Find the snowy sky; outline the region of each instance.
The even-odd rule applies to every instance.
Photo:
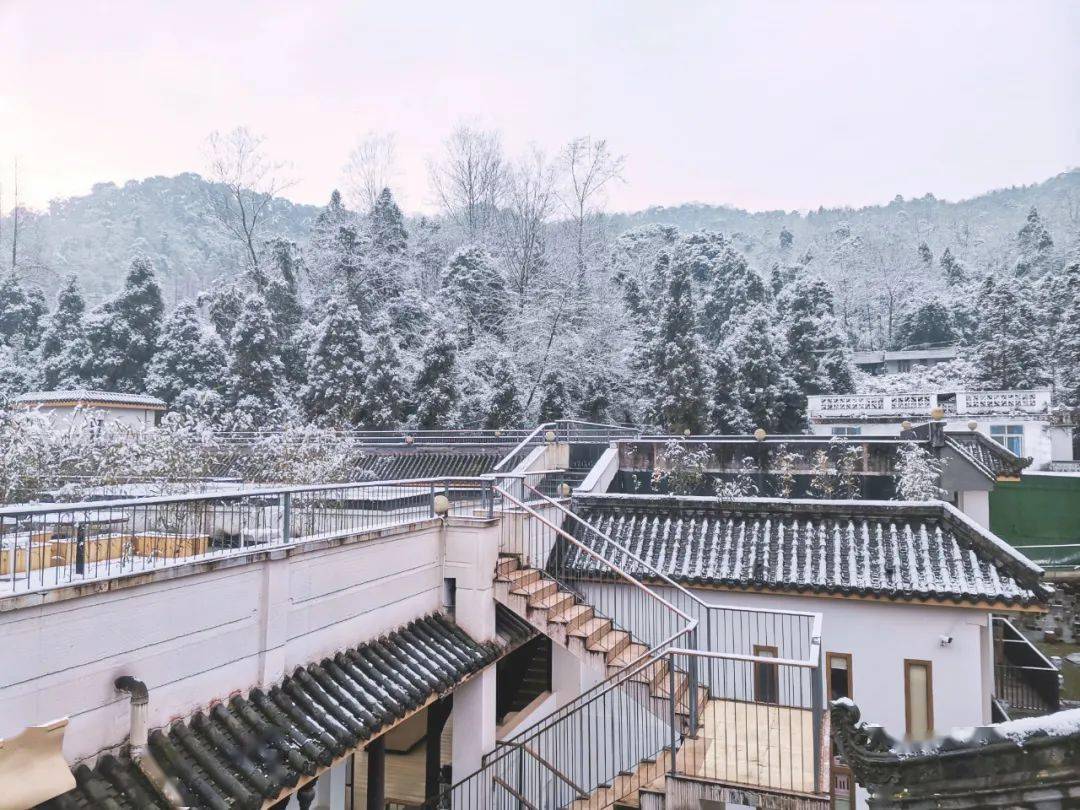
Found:
[[[408,211],[431,209],[425,162],[456,123],[466,120],[502,130],[508,151],[518,152],[532,142],[552,151],[577,134],[604,137],[627,158],[626,184],[611,191],[609,204],[618,210],[697,200],[760,209],[867,203],[926,193],[952,199],[1007,185],[1038,181],[1080,163],[1080,4],[1074,0],[1009,2],[780,2],[700,0],[640,2],[472,2],[259,2],[112,0],[105,4],[72,0],[0,0],[0,175],[9,207],[11,163],[18,156],[24,200],[37,207],[55,197],[86,193],[93,182],[204,170],[205,135],[242,124],[266,136],[271,155],[291,162],[296,200],[321,204],[340,181],[348,153],[358,136],[370,130],[395,131],[401,160],[399,192]]]

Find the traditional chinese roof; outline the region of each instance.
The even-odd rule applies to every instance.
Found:
[[[136,394],[95,390],[82,388],[61,390],[28,392],[12,399],[12,404],[28,406],[45,405],[59,405],[64,404],[90,406],[109,406],[113,405],[128,406],[138,406],[153,410],[164,410],[167,404],[159,398],[143,394]]]
[[[373,480],[402,480],[416,478],[455,477],[476,477],[490,472],[505,453],[505,448],[495,447],[489,451],[479,450],[460,451],[456,450],[441,450],[433,451],[420,448],[394,453],[366,453],[359,461],[359,466],[370,471],[374,476]]]
[[[39,806],[51,810],[82,810],[99,807],[114,810],[190,807],[254,809],[295,787],[301,779],[312,777],[339,758],[449,691],[468,677],[535,636],[536,631],[506,608],[497,606],[496,641],[478,643],[447,617],[438,613],[419,619],[396,631],[297,670],[277,685],[230,698],[169,727],[152,730],[149,736],[149,764],[110,754],[100,758],[92,768],[81,764],[73,770],[78,787]],[[159,768],[157,783],[167,782],[175,792],[155,786],[154,774]]]
[[[978,431],[954,432],[950,431],[945,434],[946,444],[978,467],[987,470],[992,478],[1019,478],[1022,470],[1032,464],[1032,458],[1020,458],[1002,445]]]
[[[627,495],[578,496],[575,510],[585,520],[651,566],[683,584],[741,589],[977,604],[1025,606],[1046,602],[1048,589],[1040,583],[1042,569],[945,502],[840,501],[753,498],[722,501],[716,498]],[[584,578],[595,564],[583,551],[570,547],[566,564]],[[603,554],[632,573],[641,573],[642,566],[613,549]],[[604,542],[576,523],[572,530],[583,544]]]
[[[1070,802],[1060,803],[1061,798],[1080,796],[1080,709],[981,727],[955,729],[944,737],[914,744],[893,738],[882,727],[862,721],[858,707],[846,699],[833,702],[831,709],[831,736],[838,752],[852,769],[856,781],[874,793],[875,807],[1029,807],[1028,801],[1038,794],[1039,801],[1055,807],[1075,806]]]

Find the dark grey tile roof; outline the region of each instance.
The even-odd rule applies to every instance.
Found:
[[[442,695],[469,676],[535,636],[536,630],[507,609],[497,606],[495,642],[477,643],[444,614],[429,615],[385,636],[299,669],[278,685],[231,698],[170,727],[150,732],[149,751],[183,799],[179,806],[168,802],[131,760],[112,755],[101,757],[92,769],[82,764],[73,770],[78,787],[39,806],[53,810],[164,808],[183,806],[215,808],[254,808],[294,787],[303,776],[311,776],[437,696]]]
[[[419,448],[390,454],[380,453],[364,454],[357,465],[372,472],[375,480],[401,480],[417,478],[450,477],[474,477],[488,473],[505,453],[505,449],[497,448],[492,451],[431,451]]]
[[[959,453],[977,465],[989,470],[993,477],[1019,477],[1022,470],[1032,464],[1032,459],[1019,457],[997,442],[977,431],[946,433],[946,443]]]
[[[1074,807],[1064,793],[1058,794],[1054,788],[1074,786],[1067,796],[1076,797],[1075,786],[1080,785],[1080,708],[1041,716],[979,727],[954,729],[943,737],[916,743],[895,738],[878,725],[862,721],[858,707],[847,699],[832,702],[830,716],[830,735],[837,750],[852,769],[859,784],[871,788],[882,807],[974,807],[972,797],[976,795],[982,799],[978,806],[1011,807],[1034,806],[1027,802],[1034,795],[1048,807]]]
[[[1046,601],[1046,588],[1039,583],[1043,570],[946,503],[936,502],[839,501],[760,499],[726,500],[711,498],[626,495],[580,496],[575,502],[577,514],[638,557],[680,583],[747,589],[876,596],[902,600],[929,599],[963,603],[988,602],[1011,605],[1028,605]],[[567,565],[582,578],[590,573],[594,560],[576,547],[567,549]],[[636,574],[642,566],[613,549],[601,552]],[[570,527],[582,543],[594,545],[604,542],[577,524]]]
[[[50,391],[35,391],[26,393],[12,399],[12,403],[33,405],[62,402],[71,402],[112,404],[140,405],[150,408],[165,409],[166,403],[159,398],[148,395],[94,390],[82,388]]]

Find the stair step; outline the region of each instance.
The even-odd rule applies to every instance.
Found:
[[[570,635],[583,638],[587,648],[605,634],[612,629],[612,622],[608,619],[599,618],[594,616],[570,632]]]
[[[539,600],[558,591],[558,584],[553,580],[538,578],[523,584],[518,585],[512,588],[511,592],[516,595],[523,595],[527,597],[531,608],[534,600]]]
[[[594,611],[592,607],[584,604],[573,604],[561,613],[554,615],[549,615],[548,622],[565,624],[567,634],[572,632],[594,616]]]
[[[573,605],[575,601],[573,594],[563,591],[555,591],[557,592],[530,603],[529,607],[532,609],[548,611],[549,616],[557,615],[563,612]]]
[[[617,630],[611,630],[592,643],[588,645],[588,649],[597,652],[603,652],[606,656],[606,660],[608,663],[630,644],[630,636],[628,632]]]
[[[500,577],[503,581],[510,582],[512,590],[543,578],[541,572],[536,569],[524,569],[518,568]]]
[[[520,559],[515,555],[500,555],[496,567],[496,577],[504,577],[511,572],[520,568]]]

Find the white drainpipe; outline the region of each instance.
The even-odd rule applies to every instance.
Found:
[[[130,695],[130,722],[129,741],[131,758],[138,761],[146,752],[148,737],[148,690],[145,683],[131,676],[126,675],[115,679],[114,686],[118,691]]]

